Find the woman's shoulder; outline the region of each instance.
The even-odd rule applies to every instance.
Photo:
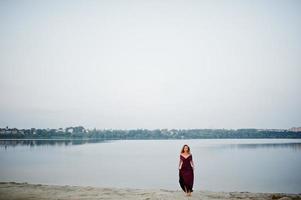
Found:
[[[180,153],[180,155],[184,155],[184,153]],[[192,153],[187,154],[190,155],[192,155]]]
[[[184,155],[184,153],[180,153],[180,155]],[[187,154],[190,155],[192,155],[192,153]]]
[[[181,156],[185,158],[192,157],[192,154],[190,153],[189,152],[188,156],[186,156],[182,153],[180,153],[180,158]]]

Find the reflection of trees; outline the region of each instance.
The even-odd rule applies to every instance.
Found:
[[[251,144],[228,144],[216,145],[219,146],[221,148],[228,148],[247,149],[264,148],[288,148],[296,150],[301,150],[301,143],[255,143]],[[216,146],[215,147],[216,149]]]
[[[5,147],[26,146],[30,146],[30,147],[46,145],[51,146],[59,146],[78,145],[90,143],[102,143],[107,142],[110,140],[98,139],[74,139],[60,140],[40,139],[34,139],[32,140],[0,140],[0,145],[1,147]]]
[[[104,143],[112,141],[113,140],[99,139],[62,139],[58,140],[52,139],[31,139],[33,140],[27,139],[29,140],[0,140],[0,147],[5,147],[5,148],[9,147],[22,146],[28,146],[32,147],[45,145],[52,146],[59,146],[80,145],[90,143]],[[235,144],[215,144],[210,147],[217,148],[221,148],[228,149],[226,148],[237,149],[245,149],[266,148],[288,148],[296,150],[301,150],[301,143],[293,142],[286,142],[284,143],[257,143]]]

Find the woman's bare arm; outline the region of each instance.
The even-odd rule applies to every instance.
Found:
[[[181,169],[182,165],[182,160],[180,158],[179,164],[179,168],[177,169]]]
[[[190,163],[193,169],[194,169],[194,163],[192,159],[190,162]]]

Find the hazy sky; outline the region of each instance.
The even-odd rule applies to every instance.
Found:
[[[24,1],[0,0],[0,127],[35,128],[55,128],[82,125],[88,128],[100,128],[127,129],[146,128],[150,129],[163,128],[287,128],[301,125],[301,1],[281,0],[218,1],[184,0],[180,1],[150,0],[125,1],[127,0],[87,1]]]

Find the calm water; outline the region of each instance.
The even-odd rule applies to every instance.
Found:
[[[196,140],[121,140],[99,141],[50,141],[46,140],[30,141],[8,141],[0,140],[0,181],[17,181],[33,183],[55,184],[62,185],[69,184],[74,185],[114,187],[153,188],[180,189],[178,182],[178,174],[179,152],[184,143],[190,145],[195,165],[195,175],[194,190],[228,191],[277,192],[301,193],[301,139],[198,139]]]

